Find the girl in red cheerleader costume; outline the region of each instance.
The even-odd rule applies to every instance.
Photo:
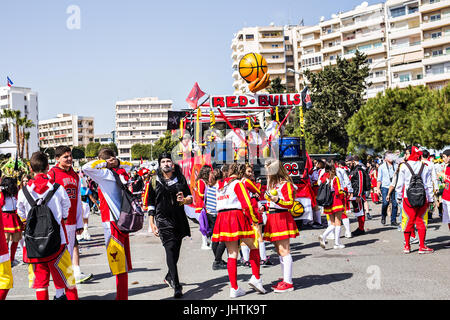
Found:
[[[379,204],[379,197],[377,192],[376,191],[377,185],[378,165],[377,163],[372,163],[371,169],[369,175],[371,179],[371,194],[372,202],[376,204]]]
[[[15,259],[15,255],[19,242],[22,238],[22,223],[17,213],[17,196],[18,192],[17,179],[9,177],[5,177],[1,183],[1,188],[4,201],[2,208],[2,217],[6,239],[10,249],[10,259],[12,266],[16,265],[18,263]]]
[[[319,236],[320,246],[325,250],[327,236],[334,231],[335,238],[334,236],[335,242],[334,249],[341,249],[345,247],[344,245],[340,243],[340,231],[342,223],[342,214],[345,210],[345,194],[338,176],[336,174],[336,169],[334,165],[326,163],[325,172],[321,177],[319,181],[319,184],[327,183],[330,184],[333,197],[333,202],[331,206],[325,207],[323,209],[324,214],[328,215],[331,223],[322,235]]]
[[[290,239],[298,236],[299,232],[295,222],[289,210],[293,207],[294,203],[295,188],[291,178],[286,170],[279,160],[269,160],[265,166],[267,171],[268,179],[267,190],[265,194],[265,198],[268,202],[268,206],[267,221],[265,227],[263,239],[267,241],[273,242],[282,266],[283,278],[279,283],[272,287],[275,292],[280,293],[291,291],[294,289],[292,278],[292,265],[293,261],[290,252]]]
[[[225,242],[228,253],[228,259],[227,266],[230,283],[230,297],[235,298],[246,294],[246,292],[237,285],[237,261],[239,250],[239,240],[243,241],[250,249],[250,254],[249,259],[252,271],[252,276],[249,282],[250,286],[260,293],[265,293],[260,276],[260,259],[259,252],[254,244],[255,234],[253,227],[258,224],[258,219],[254,212],[248,192],[239,178],[239,164],[234,163],[230,168],[229,173],[229,177],[219,181],[216,196],[218,214],[215,225],[212,238],[212,242]]]

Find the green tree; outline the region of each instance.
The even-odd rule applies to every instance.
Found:
[[[387,149],[392,150],[398,149],[410,144],[417,143],[428,148],[440,149],[448,145],[450,138],[447,130],[450,126],[450,113],[449,107],[450,85],[441,90],[432,90],[424,86],[388,89],[383,94],[379,93],[375,98],[369,99],[365,105],[351,118],[347,126],[347,131],[350,138],[349,151],[371,148],[379,152]]]
[[[330,143],[332,152],[345,152],[349,144],[349,138],[346,131],[346,125],[349,120],[361,107],[364,103],[363,95],[366,89],[371,84],[366,82],[369,72],[366,55],[357,51],[351,60],[337,58],[337,64],[334,66],[325,66],[323,70],[315,74],[307,69],[304,73],[310,83],[311,98],[314,104],[314,108],[305,111],[305,123],[306,129],[311,135],[311,143],[322,148]]]
[[[85,158],[85,148],[82,146],[76,146],[72,148],[72,153],[73,159],[80,160]]]
[[[282,81],[280,77],[278,77],[274,79],[271,81],[270,87],[269,85],[266,90],[267,90],[269,94],[281,93],[285,93],[286,91],[286,86],[285,86],[281,83]]]
[[[88,158],[93,158],[97,157],[99,149],[100,149],[101,145],[100,143],[96,142],[92,142],[88,144],[85,149],[85,156]]]
[[[141,158],[144,160],[149,160],[151,156],[150,151],[150,145],[146,144],[133,144],[131,148],[131,156],[132,160],[140,160]]]
[[[152,159],[156,159],[164,152],[172,152],[172,151],[177,145],[180,141],[179,141],[178,137],[172,135],[170,131],[166,131],[164,136],[160,138],[153,144],[151,157]]]

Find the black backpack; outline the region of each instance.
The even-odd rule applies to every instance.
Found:
[[[357,167],[354,171],[352,171],[350,180],[354,194],[359,194],[360,188],[362,188],[363,193],[371,190],[371,180],[369,174],[362,167],[358,166]],[[361,186],[359,184],[359,177],[358,173],[359,171],[362,173],[363,181]]]
[[[328,207],[332,205],[333,203],[333,197],[330,184],[327,182],[320,184],[318,191],[316,199],[318,205],[324,207]]]
[[[141,200],[140,196],[133,194],[122,182],[118,174],[114,170],[110,170],[113,174],[116,180],[116,182],[121,189],[121,202],[120,215],[118,220],[116,223],[120,231],[124,233],[130,233],[139,231],[143,228],[144,220],[144,214],[141,207]]]
[[[424,184],[421,175],[425,165],[423,162],[418,174],[415,174],[410,165],[406,161],[405,164],[411,173],[412,175],[409,185],[408,189],[406,190],[406,194],[409,202],[412,207],[417,208],[421,207],[425,204],[426,200],[426,193]]]
[[[58,252],[61,246],[60,225],[56,220],[51,210],[47,205],[49,201],[56,192],[60,185],[56,183],[53,186],[53,190],[49,191],[44,199],[37,199],[42,200],[39,204],[31,195],[26,187],[23,188],[23,192],[31,208],[28,213],[26,226],[24,234],[27,253],[27,258],[46,258]]]

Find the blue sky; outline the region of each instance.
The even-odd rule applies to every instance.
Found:
[[[0,12],[1,43],[0,48],[0,84],[6,85],[6,76],[10,76],[16,86],[30,87],[39,93],[40,120],[55,117],[57,113],[75,113],[79,115],[95,117],[95,133],[106,133],[114,129],[115,101],[139,97],[157,96],[161,99],[173,99],[175,110],[186,106],[185,99],[196,81],[207,94],[229,94],[233,93],[230,45],[234,34],[243,27],[265,26],[273,22],[277,25],[296,24],[303,18],[305,25],[316,25],[322,15],[328,20],[334,12],[351,10],[363,0],[331,0],[309,1],[300,0],[256,1],[214,1],[210,0],[172,1],[132,0],[128,1],[104,0],[35,0],[2,1]],[[71,4],[80,7],[80,29],[70,30],[66,24],[71,15],[65,11]],[[383,1],[367,1],[373,5]]]

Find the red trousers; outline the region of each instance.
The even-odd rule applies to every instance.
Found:
[[[420,247],[424,247],[425,245],[424,243],[426,234],[426,230],[428,218],[428,208],[429,204],[427,203],[421,207],[417,208],[412,208],[407,198],[405,198],[403,202],[402,227],[402,228],[408,239],[405,238],[406,244],[409,245],[409,235],[414,234],[414,226],[416,227],[419,235]]]

